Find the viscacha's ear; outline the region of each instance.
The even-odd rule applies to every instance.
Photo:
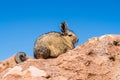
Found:
[[[68,29],[68,24],[65,22],[63,22],[60,24],[61,30],[62,33],[66,33]]]

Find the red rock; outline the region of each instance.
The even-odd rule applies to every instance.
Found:
[[[12,66],[13,67],[7,67],[3,69],[0,68],[1,73],[0,74],[0,80],[120,80],[120,35],[104,35],[104,36],[92,38],[90,39],[85,43],[79,46],[72,50],[70,50],[64,54],[60,55],[58,58],[44,59],[29,59],[26,61],[17,65],[12,63],[14,63],[14,60],[10,61],[11,60],[10,59],[8,60]]]

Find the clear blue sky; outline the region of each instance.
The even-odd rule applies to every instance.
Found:
[[[8,58],[20,51],[26,52],[29,56],[33,57],[33,51],[34,43],[38,36],[47,32],[54,31],[60,31],[59,26],[62,21],[64,21],[68,22],[69,26],[69,28],[75,32],[78,35],[79,39],[78,45],[82,44],[92,37],[99,36],[106,34],[120,34],[120,0],[0,0],[0,61]]]

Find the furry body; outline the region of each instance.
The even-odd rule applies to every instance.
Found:
[[[74,44],[78,41],[78,39],[74,33],[66,28],[67,29],[66,31],[61,33],[59,32],[50,32],[41,36],[36,40],[34,48],[34,57],[37,59],[42,58],[57,57],[61,54],[65,53],[66,51],[74,48]],[[63,27],[67,27],[66,25]],[[68,35],[69,34],[71,35]]]

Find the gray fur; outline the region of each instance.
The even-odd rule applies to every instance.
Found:
[[[34,58],[38,59],[41,58],[46,58],[44,59],[48,58],[53,57],[58,57],[59,55],[64,53],[68,50],[70,50],[74,48],[74,44],[78,41],[78,38],[72,31],[68,30],[68,26],[66,22],[64,22],[60,24],[61,30],[61,32],[50,32],[39,37],[36,41],[34,47]]]
[[[20,52],[15,55],[15,60],[17,64],[25,61],[26,59],[26,54],[24,52]]]

